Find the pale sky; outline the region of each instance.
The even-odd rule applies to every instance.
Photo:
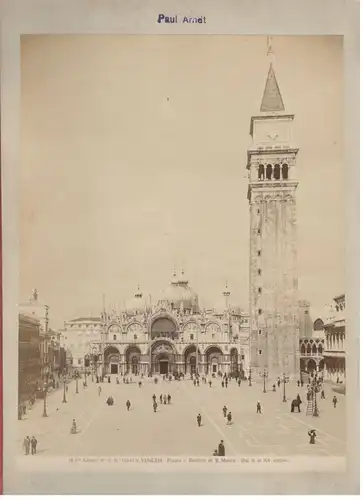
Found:
[[[184,267],[191,286],[198,292],[202,306],[212,306],[218,300],[228,279],[232,300],[248,310],[249,214],[247,189],[246,151],[250,144],[249,127],[251,115],[258,114],[268,70],[266,37],[218,36],[92,36],[30,36],[22,39],[22,149],[20,231],[20,301],[26,300],[34,287],[39,290],[39,299],[50,306],[51,327],[59,327],[66,320],[82,315],[100,314],[103,292],[108,304],[122,305],[134,295],[138,283],[143,292],[155,298],[170,280],[173,268]],[[297,173],[300,182],[297,193],[299,284],[300,296],[320,310],[335,294],[345,292],[344,252],[343,105],[343,61],[342,40],[338,37],[301,37],[273,37],[274,68],[287,113],[295,114],[294,143],[299,149]]]

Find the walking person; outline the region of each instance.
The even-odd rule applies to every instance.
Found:
[[[238,379],[238,387],[242,386],[241,385],[241,379]]]
[[[27,435],[23,442],[23,446],[25,454],[25,455],[29,455],[31,442],[29,435],[28,437]]]
[[[167,396],[165,395],[164,394],[163,399],[164,404],[167,404]]]
[[[224,442],[222,439],[218,446],[218,456],[225,456],[225,449]]]
[[[274,383],[272,387],[274,393],[275,391],[276,393],[276,386]]]
[[[210,389],[212,385],[212,381],[210,379],[209,384]]]
[[[100,385],[98,388],[98,393],[100,397],[102,390],[102,389]]]
[[[168,404],[172,403],[171,402],[171,396],[172,395],[168,394],[167,399],[168,400]]]
[[[213,456],[218,456],[218,451],[216,448],[213,453]]]
[[[200,412],[197,416],[197,422],[199,428],[201,425],[202,418]]]
[[[153,409],[155,413],[157,410],[157,406],[158,406],[156,402],[156,400],[154,400],[153,405]]]
[[[223,389],[224,387],[224,381],[223,382],[223,379],[221,384]]]
[[[323,388],[321,391],[321,399],[325,399],[325,393]]]
[[[232,415],[230,411],[227,416],[227,425],[231,425],[232,421]]]
[[[32,436],[31,443],[31,454],[34,455],[36,454],[37,442],[37,438],[36,440],[35,436]]]
[[[257,409],[257,413],[260,414],[262,413],[261,403],[258,401],[257,403],[257,407],[256,407]]]
[[[222,408],[224,418],[226,418],[227,414],[227,407],[225,406],[224,405],[223,410]]]
[[[152,397],[154,404],[156,401],[156,396],[154,393]]]
[[[309,444],[315,444],[316,433],[317,432],[313,429],[309,431],[308,434],[310,438]]]
[[[126,402],[127,411],[129,411],[131,406],[131,403],[128,399]]]
[[[334,406],[334,408],[336,408],[337,402],[338,401],[336,396],[334,396],[332,401]]]
[[[164,396],[160,395],[159,400],[160,400],[160,404],[164,403],[163,402],[163,397]]]

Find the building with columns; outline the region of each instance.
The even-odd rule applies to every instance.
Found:
[[[196,373],[203,374],[244,372],[249,363],[248,355],[249,315],[231,301],[231,294],[227,285],[215,307],[208,310],[201,310],[198,295],[191,287],[183,272],[178,279],[175,272],[170,283],[154,303],[147,301],[139,288],[133,297],[120,312],[104,310],[99,319],[93,321],[94,336],[88,339],[88,344],[82,344],[82,351],[74,351],[76,357],[89,353],[90,369],[99,374],[151,374]],[[72,328],[79,320],[66,322],[66,328],[63,332],[63,337],[68,349],[72,350],[79,333],[79,328]],[[84,338],[91,322],[88,322],[88,328],[84,328]],[[87,318],[82,318],[82,322],[86,325]],[[79,358],[79,366],[83,364]]]
[[[345,344],[346,332],[345,303],[345,294],[342,294],[333,298],[333,303],[327,316],[323,322],[323,326],[325,338],[324,360],[325,362],[325,379],[336,383],[339,378],[339,382],[345,382],[346,378],[346,348]]]
[[[299,321],[297,259],[296,210],[296,191],[298,184],[296,173],[296,161],[298,150],[293,144],[292,132],[294,116],[286,111],[271,61],[259,114],[251,118],[250,132],[252,143],[247,153],[247,168],[249,173],[248,196],[250,212],[250,347],[252,372],[266,370],[271,377],[285,374],[291,377],[298,377],[300,369],[299,352]]]

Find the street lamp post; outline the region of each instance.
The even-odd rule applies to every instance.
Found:
[[[45,382],[44,397],[43,414],[42,416],[44,417],[48,417],[47,410],[47,402],[48,384],[48,373],[46,373],[45,376]]]
[[[313,416],[318,418],[319,414],[317,402],[318,383],[316,378],[313,378],[312,382],[311,383],[311,394],[313,406]]]
[[[268,376],[268,373],[266,369],[264,369],[263,373],[260,373],[260,376],[263,377],[263,392],[266,393],[266,380]]]
[[[78,394],[79,393],[78,382],[79,375],[78,370],[77,370],[75,374],[76,382],[76,394]]]
[[[84,386],[86,389],[87,385],[87,370],[85,366],[85,372],[84,370],[85,378]]]
[[[288,382],[288,379],[286,375],[284,373],[283,376],[283,402],[287,402],[286,395],[286,391],[285,387],[287,382]]]
[[[64,385],[63,398],[62,403],[67,403],[66,394],[66,376],[64,373],[63,378],[63,387]]]
[[[249,386],[251,386],[252,385],[251,380],[251,373],[252,375],[251,365],[249,368]]]

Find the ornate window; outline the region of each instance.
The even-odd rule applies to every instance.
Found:
[[[141,325],[137,323],[134,323],[128,326],[127,332],[133,334],[134,336],[142,333],[142,327]]]
[[[209,323],[211,324],[207,325],[206,330],[207,333],[213,333],[211,334],[220,333],[221,331],[221,329],[219,325],[215,323]]]

